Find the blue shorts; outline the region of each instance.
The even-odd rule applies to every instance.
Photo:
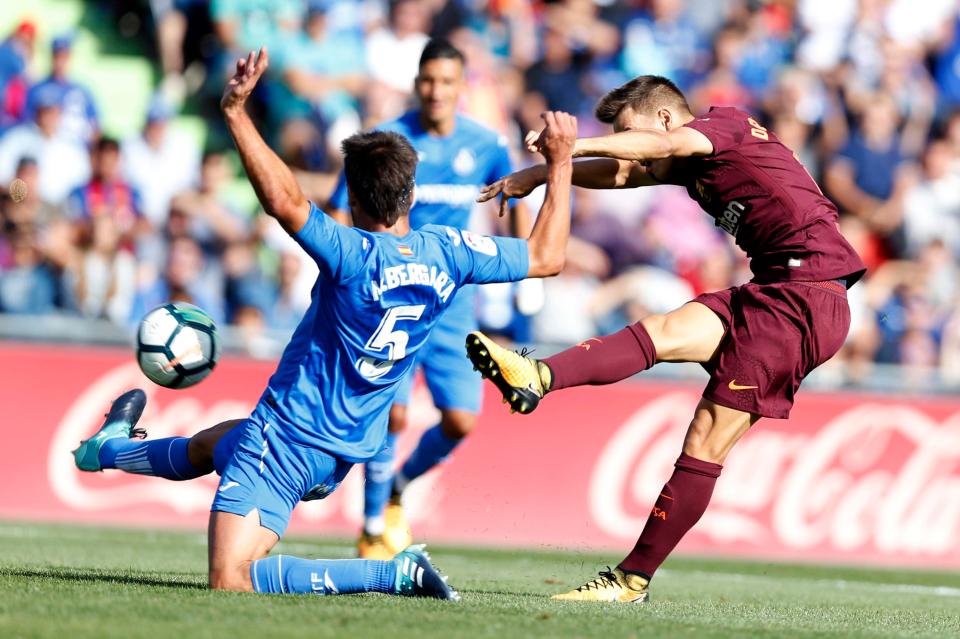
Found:
[[[249,418],[230,431],[218,444],[215,451],[215,465],[222,478],[210,510],[245,516],[254,510],[259,512],[260,524],[282,537],[288,524],[293,509],[300,500],[322,499],[334,491],[348,473],[353,464],[337,458],[325,452],[285,441],[275,418],[258,410]]]
[[[454,409],[467,411],[476,414],[480,412],[483,388],[482,377],[475,371],[466,356],[465,339],[469,332],[476,329],[476,320],[472,316],[445,315],[434,328],[427,342],[417,353],[417,363],[400,384],[397,390],[394,403],[407,406],[412,391],[414,376],[418,369],[423,370],[425,379],[435,406],[439,409]]]

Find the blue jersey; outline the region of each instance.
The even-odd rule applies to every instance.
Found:
[[[525,278],[529,269],[526,240],[486,237],[446,226],[427,225],[402,237],[339,225],[312,204],[307,224],[293,237],[319,265],[320,274],[312,292],[312,303],[293,335],[261,400],[282,420],[285,438],[297,444],[319,448],[347,461],[363,462],[378,452],[386,435],[388,415],[399,382],[413,366],[416,352],[423,346],[434,326],[465,284],[512,281]]]
[[[420,111],[412,110],[397,119],[380,125],[375,129],[399,133],[407,137],[418,154],[414,201],[410,213],[411,228],[416,229],[428,224],[439,224],[461,229],[468,228],[471,214],[481,187],[511,173],[512,166],[505,137],[462,115],[457,115],[454,131],[449,136],[434,136],[425,131],[420,123]],[[461,295],[448,321],[462,323],[475,315],[473,290],[468,294]],[[341,173],[337,186],[330,200],[331,207],[345,211],[349,210],[348,195],[345,176]]]
[[[454,131],[448,136],[435,136],[426,132],[420,124],[419,111],[413,110],[396,119],[377,126],[377,130],[400,133],[408,139],[418,154],[418,161],[414,202],[410,212],[411,227],[417,229],[428,224],[439,224],[461,229],[468,228],[470,215],[480,188],[512,172],[506,138],[466,117],[457,114]],[[342,173],[330,201],[331,207],[346,211],[349,207],[345,177]]]

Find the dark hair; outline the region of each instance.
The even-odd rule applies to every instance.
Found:
[[[344,168],[347,184],[365,214],[389,227],[394,225],[399,217],[408,213],[412,202],[417,155],[408,140],[398,133],[375,131],[355,134],[343,140],[341,147],[344,157]]]
[[[445,39],[436,38],[428,41],[422,52],[419,62],[418,68],[422,68],[429,61],[440,59],[450,59],[459,61],[463,66],[466,63],[464,54]]]
[[[664,106],[674,106],[690,112],[690,108],[683,94],[673,82],[663,76],[646,75],[637,77],[621,86],[607,93],[598,103],[595,112],[597,119],[605,123],[613,123],[621,111],[628,106],[638,113],[643,113]]]
[[[101,153],[106,151],[119,152],[120,148],[118,141],[116,139],[106,136],[102,136],[96,143],[94,147],[96,151]]]
[[[201,165],[205,165],[212,160],[219,159],[224,157],[228,154],[223,148],[217,147],[211,147],[204,150],[201,157]]]

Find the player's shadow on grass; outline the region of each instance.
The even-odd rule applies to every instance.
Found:
[[[7,576],[82,582],[95,582],[140,585],[177,589],[198,590],[204,590],[208,588],[206,584],[192,581],[180,581],[160,576],[142,575],[128,575],[92,570],[87,570],[72,568],[51,567],[46,569],[0,569],[0,576]]]

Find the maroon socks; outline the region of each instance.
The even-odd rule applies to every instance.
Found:
[[[722,468],[719,464],[699,460],[682,453],[675,464],[675,471],[660,493],[646,524],[633,550],[618,566],[625,571],[640,574],[649,579],[680,540],[696,523],[705,511]],[[610,384],[622,380],[651,367],[656,363],[656,349],[646,329],[639,322],[610,335],[589,339],[556,355],[543,360],[552,373],[551,391],[573,386]]]
[[[640,574],[649,579],[681,539],[696,523],[704,513],[710,500],[716,481],[722,470],[722,465],[695,459],[682,452],[675,465],[675,471],[664,487],[633,550],[618,566],[625,571]]]
[[[542,361],[549,367],[552,374],[550,391],[573,386],[610,384],[622,380],[653,366],[656,361],[656,349],[647,331],[639,322],[610,335],[592,338]]]

